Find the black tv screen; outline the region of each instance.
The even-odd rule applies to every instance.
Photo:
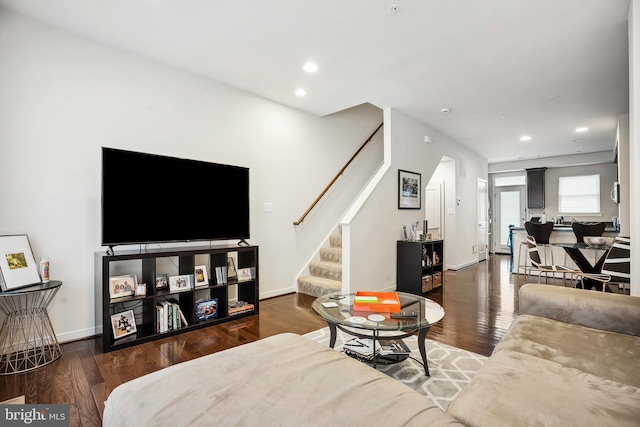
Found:
[[[102,246],[181,241],[249,239],[249,168],[102,147]]]

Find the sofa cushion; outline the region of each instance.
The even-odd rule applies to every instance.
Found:
[[[210,426],[215,425],[280,426],[390,425],[441,426],[462,425],[435,405],[432,401],[400,382],[339,352],[301,336],[293,334],[281,334],[169,367],[122,384],[113,390],[105,403],[103,426]]]
[[[603,426],[607,425],[626,426],[637,426],[640,419],[640,373],[636,368],[640,359],[640,337],[598,330],[535,316],[521,315],[512,324],[508,333],[497,346],[473,380],[448,407],[447,412],[469,426]]]
[[[546,359],[515,351],[504,350],[492,355],[472,381],[449,406],[447,412],[469,426],[487,427],[506,426],[581,426],[637,426],[640,419],[640,392],[638,388],[605,379]]]
[[[570,324],[536,316],[522,315],[511,326],[509,332],[496,347],[493,354],[506,350],[524,353],[552,361],[564,366],[574,368],[607,379],[635,387],[640,389],[640,369],[631,369],[640,363],[640,337],[599,330]]]

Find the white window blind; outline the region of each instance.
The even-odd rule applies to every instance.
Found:
[[[509,225],[519,226],[521,225],[520,214],[520,191],[502,191],[500,194],[500,244],[505,246],[508,245],[509,235]]]
[[[600,214],[600,174],[592,175],[559,177],[558,196],[558,211],[562,214]]]

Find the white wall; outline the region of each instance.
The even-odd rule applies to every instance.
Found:
[[[339,191],[298,229],[292,225],[382,120],[381,110],[368,104],[320,119],[185,72],[83,39],[0,9],[0,234],[28,233],[36,257],[50,256],[52,278],[65,282],[49,309],[54,327],[62,342],[94,334],[93,252],[105,250],[100,245],[100,146],[105,146],[245,166],[251,169],[251,243],[260,246],[261,298],[295,291],[296,276],[382,160],[381,143],[372,145],[345,179],[338,180]],[[146,201],[143,194],[131,207],[151,211],[157,201]],[[168,191],[165,203],[183,202],[177,192]],[[274,213],[262,213],[262,202],[273,202]]]
[[[487,179],[487,160],[431,128],[391,108],[385,115],[385,127],[390,139],[390,167],[381,180],[376,190],[368,199],[362,209],[351,222],[349,229],[351,233],[349,246],[351,263],[350,280],[351,290],[370,289],[378,290],[395,289],[396,277],[396,243],[401,237],[401,226],[421,222],[425,219],[424,203],[421,210],[398,210],[398,169],[421,173],[421,195],[444,155],[456,160],[457,169],[461,158],[466,166],[466,178],[460,178],[456,172],[455,195],[462,203],[454,207],[454,215],[444,218],[449,223],[454,224],[455,232],[447,233],[445,243],[452,250],[446,252],[446,265],[451,268],[460,268],[477,262],[477,253],[472,253],[472,246],[477,244],[477,178]],[[433,143],[427,145],[424,141],[424,135],[432,136]]]
[[[636,194],[635,189],[640,188],[640,171],[633,166],[640,165],[640,150],[638,146],[638,132],[640,132],[640,115],[638,109],[640,105],[640,0],[631,0],[628,20],[629,24],[629,41],[630,91],[629,98],[630,102],[629,121],[629,151],[630,173],[629,181],[631,194]],[[630,235],[633,247],[637,248],[640,237],[640,198],[635,197],[631,199],[630,210]],[[640,250],[632,249],[631,254],[631,295],[640,296]]]

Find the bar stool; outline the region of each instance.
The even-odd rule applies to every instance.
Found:
[[[604,232],[606,225],[604,222],[572,222],[572,229],[576,237],[577,243],[584,243],[584,236],[593,236],[597,237],[601,236]]]
[[[545,223],[533,222],[527,221],[524,225],[528,235],[534,237],[538,247],[543,249],[544,264],[554,265],[552,246],[550,246],[550,236],[553,231],[554,223],[550,221]],[[547,262],[547,252],[551,252],[551,263]]]

